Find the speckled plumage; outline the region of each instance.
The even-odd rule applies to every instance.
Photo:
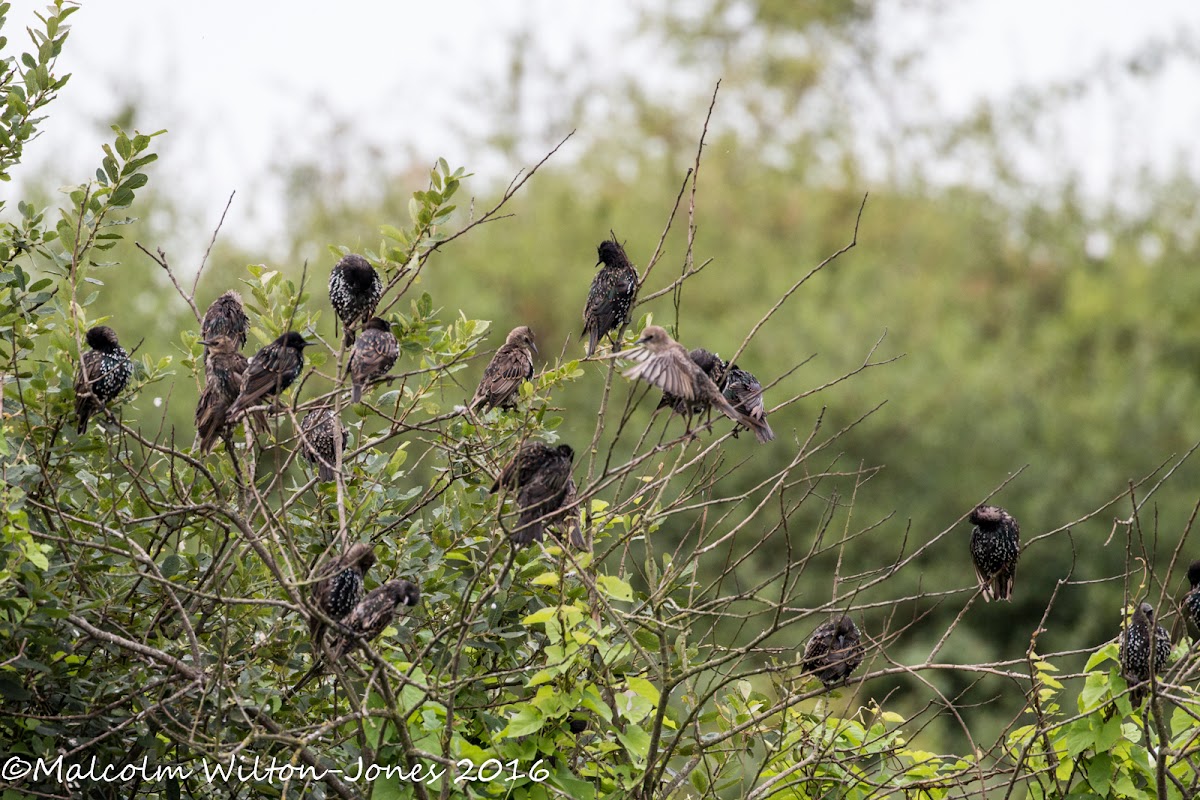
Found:
[[[534,369],[532,358],[537,349],[532,331],[527,326],[519,326],[510,331],[504,344],[498,349],[485,369],[479,385],[468,406],[473,410],[481,407],[485,410],[496,407],[505,408],[516,408],[515,399],[521,384],[533,377]]]
[[[540,442],[526,442],[502,471],[489,491],[494,492],[503,487],[515,489],[519,518],[510,536],[514,546],[521,547],[543,539],[543,527],[554,519],[540,519],[561,509],[571,477],[573,450],[569,445],[561,444],[552,448]]]
[[[699,404],[706,408],[713,407],[731,419],[753,430],[759,442],[765,443],[773,438],[773,433],[763,420],[757,420],[735,409],[722,394],[718,386],[691,358],[687,350],[660,327],[651,325],[644,329],[634,348],[619,353],[618,357],[634,361],[635,365],[622,372],[626,378],[645,381],[686,402]]]
[[[125,387],[132,373],[133,365],[128,353],[120,346],[115,332],[109,326],[95,326],[86,333],[86,341],[91,349],[82,354],[81,362],[74,381],[75,409],[78,419],[77,432],[82,435],[86,430],[89,418],[117,396]]]
[[[974,525],[971,536],[970,549],[978,581],[985,601],[1011,599],[1015,578],[1015,572],[1020,551],[1018,522],[1005,510],[996,506],[979,505],[968,516],[968,521]]]
[[[368,543],[355,543],[344,554],[330,560],[321,566],[317,574],[318,580],[313,586],[310,597],[313,604],[330,619],[341,620],[349,614],[362,599],[364,578],[366,573],[376,561],[373,545]],[[314,653],[318,653],[327,624],[314,614],[310,619],[310,633],[314,646]]]
[[[584,326],[582,334],[588,337],[587,356],[593,355],[600,339],[612,331],[618,331],[630,322],[630,314],[638,286],[638,275],[620,243],[613,239],[602,242],[598,247],[598,260],[603,266],[593,279],[583,315]]]
[[[725,376],[726,364],[720,357],[702,348],[697,348],[690,351],[688,355],[692,362],[702,369],[717,386],[721,386]],[[670,408],[676,414],[687,417],[699,415],[711,408],[704,403],[694,400],[690,403],[665,391],[657,407],[657,409]]]
[[[319,481],[332,481],[339,447],[338,436],[340,431],[340,449],[344,450],[348,443],[349,433],[348,429],[334,414],[331,409],[323,408],[310,411],[301,422],[301,455],[318,470]]]
[[[246,342],[249,329],[249,321],[245,313],[241,297],[236,291],[230,290],[218,297],[206,310],[201,326],[201,339],[207,341],[212,341],[220,337],[228,337],[236,343],[234,350],[240,351]]]
[[[1155,611],[1149,603],[1143,601],[1135,610],[1120,640],[1118,658],[1122,668],[1122,675],[1132,689],[1130,697],[1133,708],[1138,708],[1149,692],[1148,682],[1151,676],[1151,631],[1154,630],[1154,656],[1153,671],[1157,677],[1166,668],[1171,648],[1171,641],[1168,633],[1162,626],[1155,623]]]
[[[350,253],[338,261],[331,271],[328,287],[331,303],[344,328],[344,339],[347,345],[353,344],[355,339],[354,329],[357,324],[372,318],[384,291],[384,284],[380,276],[364,257]]]
[[[247,367],[241,392],[229,410],[229,419],[233,421],[248,408],[258,405],[263,401],[280,393],[291,385],[301,373],[303,366],[303,349],[309,345],[298,332],[287,332],[259,350],[250,360]]]
[[[849,616],[839,615],[824,622],[815,629],[805,648],[802,663],[803,671],[816,675],[826,688],[839,684],[845,681],[863,661],[864,653],[859,631]]]
[[[1195,626],[1200,627],[1200,561],[1195,561],[1188,568],[1187,576],[1191,588],[1185,596],[1182,605],[1185,615]]]
[[[720,383],[723,395],[735,409],[753,419],[760,421],[765,428],[769,439],[773,439],[774,435],[767,421],[767,414],[763,398],[763,389],[757,378],[751,373],[740,368],[735,363],[727,368]],[[735,426],[734,434],[736,438],[740,426]]]
[[[352,381],[352,402],[356,403],[361,402],[363,389],[374,379],[387,373],[394,365],[399,355],[399,349],[397,340],[386,321],[376,317],[367,322],[361,334],[354,343],[348,366]]]
[[[205,340],[208,355],[205,385],[198,402],[195,415],[196,430],[200,438],[200,451],[207,454],[219,438],[228,437],[231,426],[228,410],[241,392],[248,361],[238,350],[237,339],[226,335],[217,335],[211,340]]]

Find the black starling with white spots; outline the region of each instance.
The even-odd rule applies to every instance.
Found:
[[[522,547],[543,539],[544,525],[555,521],[549,516],[562,509],[571,477],[573,450],[569,445],[561,444],[552,448],[540,442],[527,442],[519,450],[514,458],[503,469],[489,491],[495,492],[502,487],[516,490],[516,504],[520,513],[517,523],[510,535],[514,546]]]
[[[133,370],[132,362],[127,352],[120,346],[116,333],[109,326],[97,326],[87,330],[86,341],[91,349],[83,353],[74,384],[76,414],[78,418],[77,432],[82,435],[86,430],[89,418],[111,401],[125,388]]]
[[[618,331],[630,322],[630,315],[638,285],[638,275],[620,243],[613,239],[602,242],[598,248],[598,263],[603,264],[592,283],[583,315],[584,326],[582,334],[588,337],[587,356],[593,356],[600,339],[611,332]]]
[[[826,621],[817,627],[806,645],[801,665],[805,672],[815,674],[826,688],[843,683],[860,665],[865,657],[859,631],[849,616],[841,615]]]
[[[298,332],[287,332],[259,350],[250,360],[247,367],[241,392],[229,410],[229,420],[234,420],[247,409],[281,393],[296,380],[303,368],[303,349],[309,345]]]
[[[1183,608],[1186,616],[1195,626],[1200,627],[1200,561],[1195,561],[1188,567],[1187,576],[1191,588],[1185,596],[1183,603]]]
[[[967,520],[974,525],[971,536],[970,549],[978,581],[985,601],[1011,599],[1014,584],[1016,567],[1020,551],[1018,522],[1005,510],[996,506],[980,505],[970,512]]]
[[[301,452],[306,461],[316,467],[320,481],[326,482],[334,480],[334,470],[339,450],[344,450],[348,442],[349,430],[334,414],[330,409],[324,408],[310,411],[301,422]]]
[[[759,442],[764,443],[773,439],[773,433],[763,420],[755,419],[734,408],[707,373],[692,360],[687,350],[658,325],[645,327],[634,348],[616,354],[620,358],[628,359],[638,363],[622,372],[625,377],[635,380],[643,380],[689,403],[699,404],[705,408],[713,407],[731,419],[753,430]]]
[[[248,363],[246,357],[240,353],[236,338],[219,333],[212,340],[203,340],[208,355],[205,385],[198,402],[195,415],[196,430],[200,438],[201,453],[208,453],[219,438],[227,438],[231,428],[229,409],[240,393]]]
[[[347,345],[354,344],[354,327],[372,318],[384,291],[384,284],[380,276],[365,258],[354,253],[343,257],[332,269],[328,286],[331,303],[344,328],[344,340]]]
[[[376,561],[372,543],[355,543],[343,554],[323,564],[318,572],[318,579],[311,592],[310,598],[314,606],[328,618],[338,621],[346,617],[362,599],[365,574]],[[318,654],[327,624],[315,614],[310,617],[310,632],[314,648],[314,654]]]
[[[701,368],[716,385],[720,386],[723,382],[726,365],[720,357],[702,348],[697,348],[690,351],[689,357],[697,366]],[[709,407],[703,403],[694,400],[690,403],[665,391],[657,407],[657,409],[671,408],[674,413],[682,416],[689,417],[704,413]]]
[[[352,402],[357,403],[361,402],[363,389],[374,379],[387,373],[394,365],[399,355],[398,343],[387,322],[380,318],[376,317],[369,320],[354,344],[348,366],[352,382]]]
[[[485,410],[496,407],[504,409],[516,407],[515,399],[522,382],[532,379],[534,372],[533,355],[537,350],[532,331],[527,326],[519,326],[510,331],[504,344],[498,349],[485,369],[479,385],[469,403],[469,409],[474,410],[481,407]]]
[[[1143,601],[1134,612],[1120,640],[1118,657],[1122,670],[1122,675],[1132,690],[1130,700],[1135,709],[1140,707],[1148,693],[1151,674],[1151,653],[1153,648],[1153,672],[1158,677],[1166,667],[1171,648],[1171,643],[1168,632],[1160,625],[1155,624],[1155,611],[1149,603]],[[1153,635],[1153,647],[1151,641]]]
[[[249,321],[245,313],[241,297],[236,291],[230,290],[218,297],[207,309],[203,318],[201,328],[201,340],[212,341],[220,337],[230,337],[235,343],[234,349],[239,351],[246,344],[249,327]]]
[[[760,421],[765,428],[769,438],[775,438],[767,421],[767,414],[763,398],[763,388],[755,376],[734,364],[730,366],[723,377],[722,389],[724,397],[739,411],[753,419]],[[740,426],[735,426],[734,435],[736,437]]]

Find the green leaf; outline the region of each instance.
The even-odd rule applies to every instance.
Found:
[[[597,575],[596,582],[601,591],[606,595],[614,599],[622,601],[632,601],[634,598],[632,587],[626,582],[614,576],[604,575]]]
[[[512,738],[529,735],[536,732],[542,728],[546,720],[538,709],[528,704],[519,710],[509,721],[507,725],[500,733],[500,738]]]

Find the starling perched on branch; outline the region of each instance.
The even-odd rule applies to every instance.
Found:
[[[695,348],[688,354],[693,363],[700,367],[717,386],[721,386],[725,376],[726,364],[720,357],[702,348]],[[695,416],[709,410],[709,406],[701,402],[696,401],[688,402],[677,396],[665,392],[656,409],[668,407],[676,414],[687,417]]]
[[[287,332],[259,350],[250,360],[247,367],[241,392],[229,410],[228,419],[232,422],[247,409],[270,397],[276,396],[290,386],[300,374],[303,366],[303,349],[309,345],[298,332]]]
[[[806,645],[801,666],[805,672],[815,674],[826,688],[842,683],[859,667],[864,657],[864,649],[861,643],[859,630],[849,616],[841,615],[836,618],[832,617],[817,627]]]
[[[301,422],[301,454],[308,462],[317,468],[319,480],[326,482],[334,480],[334,467],[339,449],[343,450],[347,446],[349,434],[348,428],[339,420],[329,408],[311,410]],[[338,442],[340,428],[340,446]]]
[[[1200,628],[1200,561],[1195,561],[1188,567],[1187,576],[1191,588],[1183,600],[1183,607],[1187,617],[1195,625]]]
[[[995,506],[979,505],[968,516],[968,521],[974,525],[970,542],[970,548],[978,581],[985,601],[1011,599],[1015,576],[1015,571],[1020,551],[1018,523],[1006,510]]]
[[[573,449],[564,443],[552,448],[540,442],[527,442],[519,450],[511,462],[505,466],[489,491],[494,492],[503,487],[517,490],[516,506],[520,512],[517,525],[510,535],[514,546],[521,547],[542,540],[544,524],[555,522],[552,518],[541,519],[562,509],[571,477]]]
[[[83,353],[74,383],[75,397],[75,409],[78,419],[77,432],[82,435],[86,430],[88,421],[91,415],[101,410],[105,404],[114,399],[125,387],[132,373],[132,362],[128,354],[119,344],[116,333],[109,326],[97,326],[87,330],[86,341],[91,349]]]
[[[394,365],[399,355],[398,343],[387,322],[380,318],[376,317],[369,320],[354,345],[350,358],[348,367],[352,381],[352,402],[357,403],[361,402],[363,389],[371,380],[388,372]]]
[[[614,239],[603,241],[598,247],[598,262],[604,265],[593,280],[583,315],[584,326],[582,334],[588,336],[587,356],[593,356],[600,338],[613,331],[618,331],[630,322],[630,314],[638,287],[638,274],[626,255],[622,246]]]
[[[372,543],[355,543],[342,555],[332,559],[322,565],[318,573],[318,580],[312,589],[310,597],[314,606],[327,617],[336,621],[341,620],[351,612],[362,598],[364,575],[376,561]],[[315,654],[319,653],[327,623],[320,619],[318,615],[313,614],[310,619],[310,632]]]
[[[754,419],[759,420],[765,427],[768,439],[773,439],[774,435],[767,422],[767,414],[764,403],[762,386],[754,375],[734,365],[729,366],[723,377],[723,382],[719,382],[723,391],[723,396],[739,411]],[[735,425],[734,433],[735,439],[739,429]]]
[[[622,373],[626,378],[643,380],[687,402],[715,408],[734,421],[753,430],[759,442],[767,442],[773,438],[773,433],[763,420],[756,419],[735,409],[704,370],[693,362],[685,348],[677,342],[661,327],[652,325],[645,328],[635,347],[616,356],[639,362]]]
[[[505,408],[516,408],[515,398],[522,382],[531,379],[534,373],[532,357],[537,350],[532,331],[527,326],[519,326],[510,331],[504,344],[498,349],[485,369],[479,385],[469,404],[469,409],[474,410],[482,406],[485,410],[496,407]]]
[[[211,339],[203,340],[208,355],[205,386],[200,396],[195,415],[196,426],[202,453],[209,453],[218,438],[228,437],[231,426],[229,414],[230,407],[240,394],[248,362],[245,356],[238,351],[237,339],[229,335],[217,334]]]
[[[1118,658],[1122,668],[1122,675],[1131,688],[1130,700],[1135,709],[1140,707],[1148,693],[1151,676],[1151,638],[1153,635],[1153,672],[1156,677],[1166,668],[1171,648],[1171,642],[1168,632],[1160,625],[1155,624],[1155,611],[1149,603],[1143,601],[1134,612],[1120,640]]]
[[[350,254],[343,257],[332,269],[328,285],[331,303],[344,328],[344,340],[347,346],[354,344],[354,327],[356,323],[365,322],[374,316],[375,309],[385,291],[382,279],[366,259],[356,254]]]
[[[372,640],[381,634],[393,620],[397,609],[416,606],[420,600],[420,591],[416,585],[406,580],[397,580],[383,584],[365,595],[347,616],[342,619],[338,626],[340,633],[332,639],[327,650],[327,659],[334,661],[339,660],[358,646],[361,642]],[[310,669],[285,695],[285,699],[290,698],[322,670],[326,662],[326,657],[319,657]]]
[[[219,337],[230,337],[234,342],[233,351],[239,351],[246,344],[249,327],[249,321],[245,313],[240,295],[231,289],[214,300],[205,313],[201,327],[201,339],[212,342]]]

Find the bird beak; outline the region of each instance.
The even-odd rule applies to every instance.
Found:
[[[530,342],[530,346],[533,351],[534,355],[539,354],[539,351],[537,346],[535,342],[531,341]]]
[[[215,342],[210,340],[200,340],[200,342],[199,343],[207,347],[212,345],[216,343]]]

